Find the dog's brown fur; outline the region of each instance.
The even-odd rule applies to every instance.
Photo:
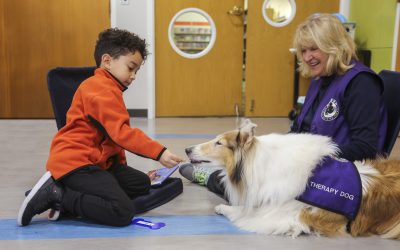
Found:
[[[369,188],[367,193],[363,197],[358,215],[350,225],[350,232],[352,236],[382,235],[383,237],[390,238],[400,239],[400,161],[396,160],[377,159],[379,160],[369,161],[366,163],[375,167],[381,174],[372,176],[373,183]],[[314,230],[326,236],[345,235],[346,231],[346,226],[347,220],[344,216],[320,209],[316,211],[312,211],[308,209],[303,211],[301,215],[301,221],[309,225]]]

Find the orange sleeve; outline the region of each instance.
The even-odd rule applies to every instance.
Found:
[[[135,154],[145,157],[153,159],[158,161],[162,154],[166,149],[164,146],[148,137],[143,131],[137,128],[131,128],[129,124],[129,116],[122,98],[122,94],[111,91],[105,91],[100,94],[87,98],[88,104],[84,106],[88,109],[85,111],[86,115],[90,121],[116,144],[121,147]]]

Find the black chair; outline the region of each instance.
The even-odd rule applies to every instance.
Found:
[[[384,102],[387,109],[388,119],[387,135],[386,136],[384,146],[384,153],[389,156],[399,134],[400,128],[400,72],[396,72],[387,70],[382,70],[378,75],[383,79],[384,85]]]
[[[66,114],[71,104],[74,93],[81,83],[81,82],[94,74],[95,67],[59,67],[52,69],[48,72],[47,79],[48,88],[55,117],[57,128],[60,129],[66,124]],[[156,187],[152,187],[149,194],[137,197],[133,201],[136,209],[136,213],[142,213],[162,205],[168,202],[183,192],[182,180],[179,178],[169,178],[160,186]]]
[[[66,68],[57,67],[49,71],[47,77],[48,88],[55,117],[57,128],[60,129],[66,124],[66,114],[71,104],[74,93],[81,83],[83,81],[93,75],[96,67],[81,67],[83,68],[65,67]]]

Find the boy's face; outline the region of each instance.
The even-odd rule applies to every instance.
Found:
[[[128,87],[136,78],[136,74],[140,68],[143,62],[142,56],[139,52],[135,51],[135,53],[129,52],[128,54],[119,56],[118,58],[113,58],[107,54],[103,55],[102,59],[102,63],[100,67],[104,68],[107,70],[121,82],[124,86]]]

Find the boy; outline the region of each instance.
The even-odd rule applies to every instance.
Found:
[[[145,41],[128,31],[111,28],[100,33],[96,45],[94,55],[97,67],[94,75],[83,82],[76,91],[70,108],[67,113],[67,123],[55,136],[52,142],[48,161],[46,167],[48,171],[33,188],[21,206],[18,217],[18,224],[22,226],[28,225],[34,215],[39,214],[51,208],[92,220],[98,223],[113,226],[125,226],[130,224],[136,210],[131,199],[149,192],[150,188],[150,179],[148,175],[126,165],[125,149],[138,155],[160,161],[165,167],[172,167],[182,161],[179,157],[173,154],[162,145],[146,136],[140,129],[130,127],[129,116],[123,101],[122,93],[132,82],[148,54]]]

